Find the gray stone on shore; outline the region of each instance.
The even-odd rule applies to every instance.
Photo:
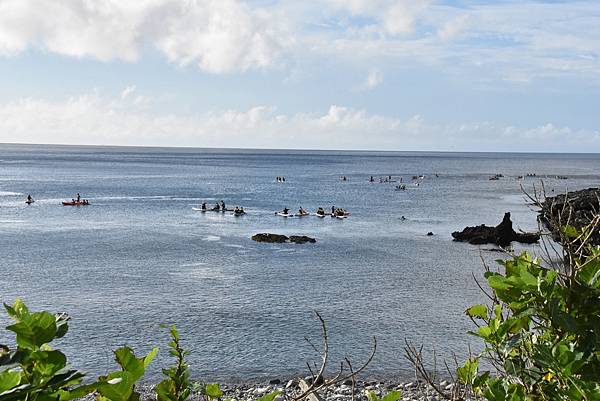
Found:
[[[319,390],[320,397],[325,401],[369,401],[367,393],[372,392],[381,397],[394,390],[401,391],[401,400],[428,401],[444,399],[428,385],[419,381],[403,382],[390,381],[386,382],[361,381],[357,380],[353,389],[351,380],[349,385],[341,383]],[[301,394],[298,380],[292,379],[288,381],[281,381],[277,384],[244,384],[220,386],[224,393],[223,399],[228,399],[238,401],[255,401],[265,395],[275,391],[282,392],[275,400],[284,400]],[[140,385],[135,388],[140,394],[140,401],[156,401],[154,386],[146,385]],[[452,383],[445,381],[439,382],[439,388],[445,393],[449,395],[453,387]],[[195,392],[190,396],[189,401],[206,401],[200,392]],[[95,395],[91,394],[83,398],[84,401],[95,401]],[[467,396],[466,400],[476,400]],[[273,382],[279,379],[274,379]]]

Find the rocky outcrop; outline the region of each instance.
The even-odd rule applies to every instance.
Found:
[[[540,220],[553,234],[555,240],[560,240],[560,225],[570,225],[574,227],[579,231],[584,227],[590,224],[595,216],[600,212],[600,188],[589,188],[587,189],[570,192],[552,197],[547,197],[542,204],[540,212]],[[600,231],[596,230],[592,235],[590,240],[593,245],[600,245]]]
[[[290,236],[289,238],[290,242],[299,243],[297,244],[310,243],[315,243],[316,241],[316,239],[303,235],[301,236]]]
[[[503,247],[508,246],[511,242],[515,241],[528,244],[538,242],[540,238],[539,234],[535,233],[518,233],[514,231],[510,217],[510,213],[506,212],[501,223],[495,227],[491,227],[483,225],[472,227],[466,227],[462,232],[453,232],[452,235],[455,241],[467,242],[478,245],[492,243]]]
[[[316,241],[315,239],[304,235],[300,236],[292,236],[288,237],[284,235],[268,233],[260,233],[252,236],[251,239],[258,242],[275,243],[283,243],[290,242],[299,244],[310,243],[315,243]]]

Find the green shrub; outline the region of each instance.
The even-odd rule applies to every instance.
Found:
[[[6,310],[15,323],[5,327],[16,334],[16,348],[12,349],[5,345],[0,345],[0,401],[65,401],[81,397],[96,391],[98,401],[134,401],[139,399],[139,395],[135,391],[135,383],[143,377],[145,369],[158,352],[156,348],[143,358],[136,358],[132,350],[125,346],[114,351],[117,363],[121,366],[121,370],[98,378],[96,382],[85,385],[81,384],[84,373],[69,367],[66,356],[58,350],[52,349],[49,343],[66,335],[68,328],[68,316],[64,314],[52,314],[48,312],[30,312],[21,300],[17,299],[12,306],[4,304]]]
[[[188,366],[184,358],[189,354],[180,346],[180,338],[175,325],[169,328],[171,340],[168,344],[170,348],[170,354],[176,358],[176,365],[163,370],[163,374],[167,377],[157,385],[155,390],[157,394],[157,401],[186,401],[190,394],[192,386],[189,377]]]
[[[485,277],[491,290],[491,305],[475,305],[465,311],[478,327],[472,334],[482,339],[485,345],[484,351],[470,359],[456,371],[459,379],[489,400],[600,400],[600,248],[582,241],[582,236],[571,227],[566,227],[567,241],[577,241],[577,247],[571,246],[576,242],[564,243],[567,254],[561,267],[550,265],[523,253],[508,260],[497,261],[504,267],[503,272],[486,271]],[[492,371],[479,372],[479,362],[484,359],[493,366]]]

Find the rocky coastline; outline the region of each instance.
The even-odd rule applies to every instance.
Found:
[[[600,188],[590,188],[571,192],[551,197],[547,197],[541,204],[541,209],[539,213],[540,220],[552,233],[556,241],[560,236],[560,224],[567,224],[574,227],[580,232],[584,226],[590,225],[600,209]],[[597,229],[590,237],[591,244],[600,245],[600,233]]]
[[[350,380],[319,391],[318,396],[312,401],[368,401],[367,392],[373,392],[379,398],[393,391],[401,391],[400,401],[440,401],[445,399],[433,389],[433,387],[421,381],[383,381],[367,380],[363,381],[357,380],[353,388]],[[254,401],[267,394],[277,391],[281,392],[274,401],[288,400],[302,393],[297,379],[284,380],[274,379],[267,383],[251,383],[221,385],[220,387],[224,394],[222,400],[241,401]],[[154,390],[154,385],[144,384],[137,388],[141,401],[152,401],[157,399]],[[436,384],[440,390],[449,395],[454,385],[448,381],[444,380]],[[205,399],[200,392],[194,392],[188,400],[193,401],[204,401]],[[94,401],[93,395],[88,395],[83,401]]]

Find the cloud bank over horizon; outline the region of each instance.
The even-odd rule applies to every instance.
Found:
[[[0,105],[0,142],[94,145],[225,147],[244,148],[379,150],[523,151],[542,152],[576,152],[582,148],[589,149],[600,141],[600,131],[577,130],[548,123],[540,126],[528,127],[507,126],[484,121],[456,125],[435,123],[417,114],[405,120],[370,113],[334,104],[320,113],[279,114],[274,106],[256,106],[246,110],[225,110],[194,114],[167,114],[157,115],[145,109],[143,97],[135,94],[135,87],[126,87],[120,95],[110,98],[94,93],[69,98],[58,102],[45,99],[26,98]],[[440,136],[453,144],[451,148],[440,146]]]
[[[600,151],[600,116],[592,110],[600,97],[600,3],[590,0],[567,2],[526,1],[374,0],[317,0],[311,3],[288,0],[124,0],[0,0],[0,117],[0,142],[24,142],[198,146],[343,148],[348,149]]]

